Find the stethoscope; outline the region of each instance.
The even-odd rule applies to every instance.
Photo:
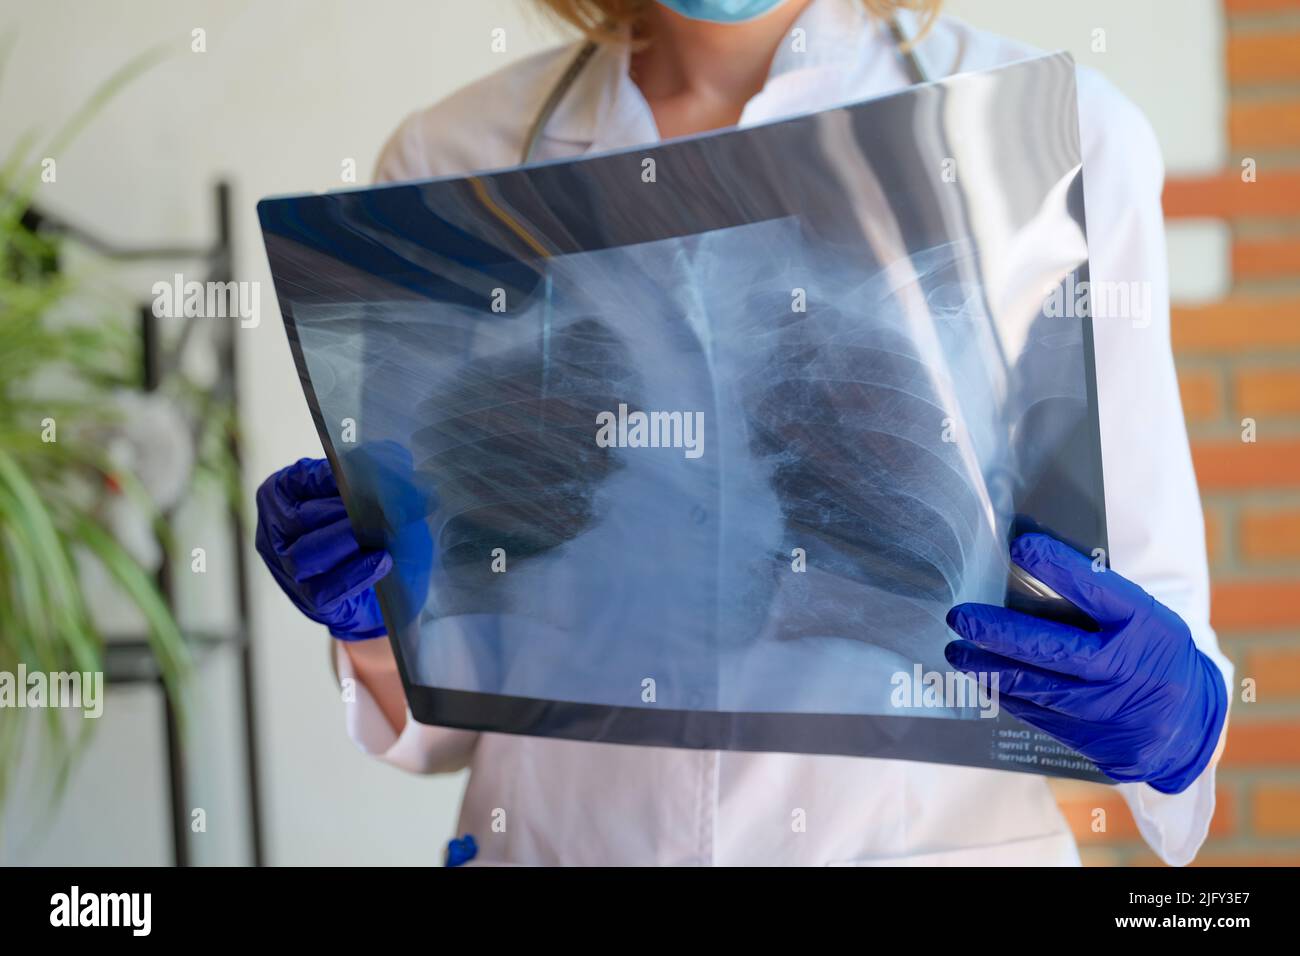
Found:
[[[600,46],[592,40],[583,45],[567,66],[564,72],[551,89],[528,129],[521,155],[521,164],[526,164],[532,160],[543,131],[558,108]],[[888,27],[898,53],[911,83],[915,84],[928,82],[928,76],[905,32],[897,18],[889,18]]]

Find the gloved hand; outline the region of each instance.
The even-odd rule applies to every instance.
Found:
[[[348,641],[384,636],[385,626],[373,585],[390,572],[394,562],[385,550],[362,550],[352,529],[328,460],[305,458],[271,475],[257,491],[258,520],[255,539],[256,548],[283,591],[308,618],[327,626],[333,636]]]
[[[952,608],[946,620],[961,638],[944,648],[949,663],[959,670],[998,674],[1000,707],[1091,759],[1108,776],[1120,782],[1144,781],[1163,793],[1180,793],[1209,765],[1228,712],[1226,687],[1218,667],[1197,648],[1183,619],[1134,584],[1111,570],[1094,571],[1090,559],[1047,535],[1028,533],[1011,544],[1012,560],[1093,618],[1100,630],[1091,632],[996,606],[966,603]]]

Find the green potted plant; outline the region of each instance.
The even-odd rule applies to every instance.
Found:
[[[141,614],[159,675],[179,711],[190,657],[175,616],[161,595],[153,569],[119,538],[112,519],[114,504],[128,499],[163,541],[168,535],[167,523],[145,484],[121,459],[105,436],[120,435],[133,406],[120,400],[139,385],[139,341],[135,329],[120,314],[104,317],[102,299],[86,310],[84,288],[57,268],[59,240],[31,228],[29,211],[42,177],[41,157],[58,156],[106,100],[159,58],[154,53],[134,60],[108,80],[76,115],[38,149],[35,136],[24,136],[0,165],[0,674],[37,673],[103,672],[104,635],[86,588],[85,566],[98,565]],[[0,803],[9,791],[25,742],[34,743],[60,787],[93,720],[80,721],[78,731],[57,708],[35,711],[0,708]],[[220,472],[222,442],[201,441],[198,453]],[[190,392],[173,397],[192,404],[203,400]],[[228,427],[228,418],[213,415],[213,428]],[[30,732],[24,715],[40,719]]]

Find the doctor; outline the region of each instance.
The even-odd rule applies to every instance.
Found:
[[[503,864],[1036,864],[1078,864],[1078,850],[1043,776],[881,759],[646,748],[461,731],[419,725],[410,718],[372,586],[392,568],[387,554],[359,551],[327,462],[304,460],[269,477],[258,492],[258,550],[298,608],[332,631],[339,675],[359,681],[355,703],[346,704],[348,732],[363,751],[419,774],[471,769],[458,830],[473,835],[473,862]],[[1150,322],[1099,320],[1094,328],[1112,570],[1096,573],[1088,560],[1043,535],[1024,536],[1012,544],[1012,560],[1087,611],[1100,626],[1094,634],[996,608],[962,604],[948,615],[955,636],[946,653],[954,668],[1000,672],[1003,707],[1089,756],[1117,782],[1146,841],[1166,862],[1181,865],[1195,857],[1214,811],[1214,765],[1222,748],[1232,670],[1210,629],[1203,525],[1170,351],[1167,279],[1160,198],[1163,170],[1154,136],[1141,114],[1099,75],[1080,69],[1078,87],[1092,280],[1145,283],[1152,291]],[[600,43],[551,50],[512,65],[407,118],[382,151],[379,181],[426,178],[613,149],[720,127],[758,123],[891,92],[916,78],[918,61],[932,77],[996,67],[1037,51],[941,17],[927,22],[938,0],[540,0]],[[915,63],[901,55],[887,20],[893,14],[915,45]]]

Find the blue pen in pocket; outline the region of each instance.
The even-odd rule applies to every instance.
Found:
[[[467,834],[459,839],[452,839],[448,843],[444,865],[448,867],[460,866],[475,858],[477,854],[477,845],[473,835]]]

